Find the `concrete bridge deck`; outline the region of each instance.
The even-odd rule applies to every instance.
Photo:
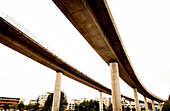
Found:
[[[79,71],[62,60],[56,56],[51,52],[25,34],[15,27],[2,18],[0,16],[0,43],[1,43],[10,48],[11,48],[20,53],[47,67],[55,71],[59,71],[57,70],[63,71],[63,73],[64,75],[77,81],[90,87],[103,92],[107,94],[111,95],[111,89],[108,88],[102,85],[94,80],[83,74]],[[125,98],[125,100],[126,100],[134,102],[134,99],[126,96],[124,95],[122,95],[120,96]],[[145,102],[141,100],[138,102],[143,103]]]
[[[76,69],[68,64],[64,61],[45,48],[34,40],[9,23],[7,21],[0,17],[0,43],[1,43],[28,57],[49,68],[55,71],[59,71],[58,70],[62,71],[64,75],[88,86],[95,89],[103,92],[107,94],[111,94],[111,90],[92,79]]]
[[[142,83],[135,72],[135,71],[132,65],[124,47],[115,23],[107,3],[106,0],[53,0],[53,1],[62,12],[87,41],[101,57],[108,65],[112,61],[118,61],[119,64],[120,78],[124,80],[129,86],[133,88],[137,88],[138,92],[146,97],[156,101],[161,102],[165,101],[165,100],[151,93]]]

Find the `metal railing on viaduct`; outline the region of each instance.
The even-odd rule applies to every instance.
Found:
[[[140,109],[139,102],[144,102],[138,100],[137,91],[143,95],[144,95],[144,101],[147,111],[148,103],[146,97],[152,100],[152,105],[154,110],[154,100],[158,102],[161,110],[161,105],[160,103],[165,101],[149,92],[143,85],[136,75],[128,57],[126,53],[112,17],[107,4],[106,1],[99,0],[97,4],[97,0],[92,1],[88,0],[73,0],[75,1],[65,0],[62,1],[58,0],[54,0],[54,2],[59,8],[73,24],[83,36],[96,51],[106,62],[106,63],[110,65],[112,85],[112,89],[107,88],[96,81],[87,76],[82,72],[73,66],[64,58],[53,50],[47,45],[30,32],[27,29],[20,25],[14,20],[4,13],[1,13],[0,24],[0,43],[1,43],[32,59],[44,65],[57,72],[56,76],[56,80],[54,94],[53,104],[52,111],[59,111],[60,92],[61,86],[61,79],[63,74],[66,76],[71,78],[90,87],[100,91],[100,110],[102,111],[102,92],[112,95],[113,111],[122,111],[121,104],[121,97],[123,97],[127,100],[131,101],[135,101],[136,110],[139,111]],[[130,98],[120,94],[119,76],[130,86],[135,89],[134,90],[135,99]]]

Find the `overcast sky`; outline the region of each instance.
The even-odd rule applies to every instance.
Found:
[[[167,100],[170,93],[170,53],[169,49],[170,47],[170,17],[169,13],[170,9],[170,0],[143,0],[139,1],[133,0],[107,0],[122,40],[128,55],[136,72],[137,75],[148,90],[157,96]],[[51,0],[0,0],[0,9],[17,21],[35,35],[74,64],[85,72],[85,74],[111,89],[111,87],[109,67],[98,55],[60,11]],[[30,99],[36,99],[41,94],[54,91],[54,87],[56,72],[36,62],[1,44],[0,45],[0,89],[1,87],[0,97],[12,97],[25,98],[27,104]],[[63,75],[62,84],[62,88],[65,92],[69,101],[72,99],[87,98],[99,98],[99,92],[95,90],[64,76]],[[121,88],[121,93],[125,95],[133,98],[133,90],[125,83],[120,78]],[[139,99],[143,100],[143,96],[139,95]],[[104,97],[111,97],[108,95],[104,94]]]

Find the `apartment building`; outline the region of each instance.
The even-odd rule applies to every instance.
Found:
[[[68,104],[65,110],[75,110],[75,108],[76,104],[72,103],[68,103]]]
[[[87,100],[87,98],[82,98],[78,99],[72,99],[70,104],[69,102],[65,110],[75,110],[75,106],[80,104],[82,102]]]
[[[80,104],[81,102],[86,101],[87,101],[87,98],[82,98],[78,99],[72,99],[70,103],[69,102],[65,110],[75,110],[75,106]],[[103,103],[107,106],[105,107],[109,106],[109,105],[111,102],[111,98],[103,98]],[[99,103],[99,99],[97,98],[91,99],[94,101],[98,101]]]
[[[10,105],[14,104],[18,104],[22,101],[23,103],[25,100],[26,99],[19,98],[5,97],[0,97],[0,110],[4,110],[4,108],[3,108],[5,104],[9,104]]]
[[[39,95],[38,98],[38,103],[41,104],[39,105],[43,107],[45,105],[45,101],[46,101],[49,94],[50,94],[52,93],[48,92],[43,95]]]

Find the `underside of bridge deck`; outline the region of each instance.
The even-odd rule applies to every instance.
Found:
[[[142,83],[135,72],[134,69],[126,52],[115,23],[107,3],[106,0],[53,0],[53,1],[62,12],[74,26],[81,34],[92,47],[101,57],[108,65],[112,61],[118,61],[119,65],[120,76],[129,86],[133,88],[137,88],[138,92],[147,97],[153,100],[158,101],[166,101],[156,96],[150,92],[146,88]]]

